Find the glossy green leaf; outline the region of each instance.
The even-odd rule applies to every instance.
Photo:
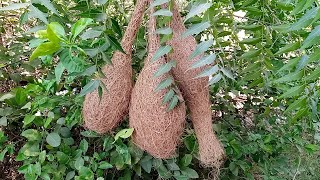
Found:
[[[165,89],[172,85],[173,81],[174,82],[172,78],[169,78],[164,80],[156,87],[155,92],[157,92],[161,90]]]
[[[312,73],[311,71],[311,74],[307,76],[302,80],[306,81],[313,81],[317,80],[320,76],[320,68],[316,68]]]
[[[220,68],[220,69],[224,75],[233,80],[235,80],[233,75],[231,71],[223,67]]]
[[[24,125],[25,126],[33,122],[35,118],[35,116],[33,115],[27,115],[25,116],[23,121]]]
[[[304,49],[312,46],[316,44],[319,44],[320,40],[320,25],[316,27],[311,31],[311,32],[308,37],[304,40],[301,48]]]
[[[155,74],[153,75],[156,77],[158,77],[164,74],[169,72],[173,67],[176,67],[176,61],[173,60],[169,62],[159,67],[159,68]]]
[[[251,50],[243,54],[240,58],[244,59],[248,59],[256,57],[260,55],[262,51],[263,50],[260,49],[256,50]]]
[[[123,53],[125,53],[121,45],[117,40],[117,39],[109,35],[108,36],[107,35],[108,39],[113,47],[119,51]]]
[[[128,128],[130,129],[124,129],[118,132],[114,138],[116,142],[119,138],[125,139],[129,138],[132,134],[134,130],[133,128]]]
[[[170,89],[166,94],[163,99],[163,104],[167,103],[168,102],[172,99],[175,94],[174,90],[172,89]]]
[[[82,18],[76,22],[71,28],[71,31],[73,39],[77,37],[85,28],[93,22],[93,19],[89,18]]]
[[[217,74],[210,79],[209,84],[210,85],[217,83],[222,79],[222,75],[219,73]]]
[[[56,82],[59,83],[63,74],[63,73],[65,69],[65,68],[61,62],[59,63],[58,64],[55,69],[55,74]]]
[[[320,49],[316,49],[313,53],[314,54],[311,54],[309,58],[309,62],[315,62],[320,60]]]
[[[185,31],[182,35],[183,38],[185,38],[191,35],[197,35],[211,26],[209,22],[202,22],[204,23],[200,23],[192,25],[192,26]]]
[[[33,18],[32,17],[40,19],[40,20],[46,24],[48,24],[47,16],[48,15],[44,13],[34,6],[32,5],[29,6],[30,11],[29,14],[29,18]]]
[[[171,101],[168,107],[168,111],[170,111],[174,109],[177,105],[179,101],[179,98],[176,96],[174,96],[171,100]]]
[[[204,12],[209,9],[212,5],[212,3],[203,3],[205,4],[200,4],[192,7],[190,11],[187,15],[185,19],[185,22],[189,19],[195,16]]]
[[[210,76],[217,73],[220,69],[218,65],[216,65],[214,66],[209,68],[205,70],[201,73],[194,78],[200,78]]]
[[[198,68],[208,65],[213,64],[214,60],[215,62],[216,56],[215,54],[210,54],[212,55],[204,56],[199,60],[193,64],[191,68],[189,68],[189,70],[192,69]]]
[[[30,61],[35,60],[33,59],[40,57],[38,56],[42,56],[51,55],[56,52],[60,49],[60,45],[53,42],[46,42],[44,43],[43,43],[34,50],[30,58]]]
[[[294,31],[299,30],[311,24],[314,19],[316,16],[319,10],[319,7],[315,7],[309,10],[296,22],[289,27],[288,31]]]
[[[59,15],[58,11],[56,9],[50,1],[51,0],[40,0],[39,2],[49,10],[54,13],[54,14]]]
[[[291,104],[290,105],[285,111],[284,114],[286,114],[298,108],[300,108],[305,107],[306,103],[306,97],[301,97],[303,98],[298,99]]]
[[[113,167],[112,165],[104,161],[102,163],[101,161],[98,168],[101,169],[109,169]]]
[[[41,139],[41,135],[37,130],[33,129],[29,129],[24,131],[21,133],[21,137],[22,136],[28,139],[28,141],[37,141]]]
[[[208,50],[213,44],[213,39],[209,39],[209,40],[201,42],[201,43],[197,45],[195,49],[188,59],[190,60],[193,59],[199,55],[200,55]]]
[[[190,178],[195,179],[199,178],[199,177],[198,173],[194,170],[190,168],[186,167],[187,168],[184,168],[181,170],[182,174],[188,176]]]
[[[301,95],[302,92],[304,91],[305,87],[303,84],[302,86],[298,86],[294,87],[291,88],[278,98],[281,98],[279,99],[285,98],[289,98]]]
[[[158,59],[167,54],[170,52],[171,52],[172,48],[171,46],[167,45],[165,46],[161,46],[156,52],[153,56],[151,60],[153,62],[157,61]]]
[[[100,84],[100,80],[94,80],[90,81],[87,85],[84,86],[79,95],[80,96],[85,96],[85,95],[90,93],[94,91],[98,88]]]
[[[260,42],[261,42],[261,38],[249,38],[245,39],[239,42],[241,44],[252,44],[250,45],[256,44]]]
[[[303,76],[304,75],[303,71],[298,71],[300,72],[296,72],[288,74],[274,81],[276,83],[281,83],[293,81],[298,80],[300,80]]]
[[[279,50],[279,51],[274,54],[276,55],[282,55],[284,53],[290,52],[296,50],[300,48],[300,42],[296,42],[294,43],[288,44],[280,49]]]
[[[53,133],[48,134],[47,138],[46,139],[47,142],[50,146],[54,147],[56,147],[60,146],[61,142],[61,138],[59,134],[53,132]]]
[[[92,29],[90,29],[86,31],[79,37],[83,40],[93,39],[99,37],[100,37],[103,32],[101,31],[96,30]]]
[[[171,17],[173,14],[170,10],[166,9],[161,9],[157,11],[152,14],[152,16],[164,16]]]
[[[116,21],[116,20],[112,18],[111,20],[112,26],[113,31],[117,33],[120,37],[121,39],[122,35],[122,31],[119,25],[118,21]]]
[[[192,155],[190,154],[186,154],[181,160],[180,162],[182,166],[186,167],[190,165],[192,160]]]

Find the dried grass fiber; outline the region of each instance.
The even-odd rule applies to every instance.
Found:
[[[138,0],[134,11],[125,33],[121,43],[122,47],[126,54],[118,51],[114,53],[112,59],[113,65],[107,65],[103,67],[103,71],[107,78],[101,79],[106,86],[108,91],[104,90],[101,102],[97,90],[89,94],[85,97],[83,110],[84,122],[84,126],[89,129],[101,134],[111,131],[121,122],[128,113],[129,104],[133,85],[132,78],[132,68],[131,64],[132,58],[132,46],[141,23],[144,12],[148,3],[148,0]]]
[[[173,69],[173,74],[183,94],[183,96],[190,111],[193,125],[199,145],[199,153],[201,162],[206,166],[215,167],[219,168],[224,161],[225,155],[224,148],[214,133],[212,127],[212,120],[211,103],[209,97],[208,78],[193,79],[205,69],[200,68],[187,71],[191,66],[194,63],[199,60],[199,56],[192,60],[188,60],[189,57],[195,49],[197,45],[195,38],[191,36],[184,38],[180,37],[186,30],[184,24],[177,7],[174,3],[173,14],[173,19],[170,25],[173,30],[173,39],[167,43],[172,46],[174,51],[168,57],[177,61],[177,67]]]
[[[185,104],[181,103],[171,111],[167,112],[168,105],[162,104],[163,98],[167,91],[168,90],[162,90],[158,92],[154,91],[160,82],[167,78],[168,74],[163,75],[157,78],[153,76],[160,66],[166,63],[166,59],[163,57],[154,62],[150,62],[153,56],[160,46],[160,41],[158,35],[155,34],[156,28],[156,21],[154,16],[150,16],[148,28],[148,42],[149,40],[148,55],[144,67],[139,75],[135,86],[133,90],[129,115],[129,121],[130,127],[134,128],[135,130],[133,134],[133,142],[142,149],[146,151],[154,157],[164,159],[172,158],[175,154],[177,146],[181,140],[181,136],[184,129],[186,110]]]

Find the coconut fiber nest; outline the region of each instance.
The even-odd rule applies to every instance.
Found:
[[[104,89],[101,102],[97,90],[87,95],[85,98],[83,110],[84,122],[84,126],[89,129],[101,134],[110,131],[120,123],[128,113],[130,98],[133,85],[132,78],[132,68],[131,64],[132,58],[132,46],[143,17],[145,9],[148,4],[148,0],[138,0],[134,11],[125,33],[121,43],[122,47],[126,54],[118,51],[114,53],[112,60],[113,65],[106,65],[102,70],[106,77],[100,80],[107,86],[107,90]]]
[[[163,103],[163,98],[168,90],[166,89],[156,92],[154,91],[160,82],[168,78],[169,74],[165,74],[159,77],[154,77],[155,72],[156,73],[160,66],[166,63],[166,59],[163,57],[152,63],[151,60],[160,46],[159,36],[155,34],[156,28],[156,21],[155,17],[150,15],[148,30],[148,40],[149,44],[148,49],[148,55],[145,61],[145,64],[141,72],[138,77],[137,81],[132,93],[129,115],[129,121],[130,127],[134,128],[135,130],[133,134],[133,142],[142,149],[146,151],[155,157],[163,159],[172,158],[175,154],[177,146],[181,140],[181,136],[184,129],[186,111],[186,107],[184,103],[181,103],[171,111],[168,111],[168,105]]]
[[[189,109],[193,125],[199,145],[199,153],[201,162],[206,166],[215,167],[220,167],[223,162],[224,162],[225,156],[224,148],[214,133],[212,127],[212,118],[211,103],[209,97],[208,78],[203,78],[195,79],[195,77],[203,71],[203,68],[188,70],[192,65],[199,60],[200,56],[195,58],[192,60],[188,60],[190,56],[196,48],[197,43],[194,37],[190,36],[183,38],[181,36],[186,30],[182,19],[175,3],[173,4],[173,18],[170,25],[173,31],[173,38],[167,43],[173,47],[173,53],[169,53],[169,58],[177,61],[177,65],[172,72],[174,77],[177,82]]]

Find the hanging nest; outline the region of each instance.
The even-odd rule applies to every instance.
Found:
[[[225,157],[224,148],[214,133],[212,127],[212,120],[211,103],[209,97],[208,78],[203,78],[195,79],[195,77],[203,71],[203,68],[188,70],[192,65],[199,60],[200,56],[195,58],[192,60],[188,60],[195,49],[197,45],[195,38],[191,36],[184,38],[180,37],[186,30],[184,24],[177,7],[174,3],[173,12],[173,19],[170,25],[173,31],[173,38],[167,43],[173,47],[173,53],[169,54],[169,58],[177,61],[177,67],[172,70],[175,79],[176,79],[185,99],[190,112],[193,125],[199,145],[199,153],[201,162],[206,166],[215,167],[219,168],[223,164]]]
[[[101,102],[97,90],[87,95],[85,98],[83,110],[84,122],[84,126],[89,129],[101,134],[108,132],[115,128],[124,118],[128,113],[129,104],[133,85],[132,78],[132,69],[131,65],[132,57],[132,46],[141,23],[145,8],[148,4],[148,0],[138,0],[133,14],[122,40],[122,47],[126,54],[118,51],[114,53],[112,60],[113,65],[106,65],[102,70],[106,77],[106,78],[100,80],[107,86],[107,91],[104,89]]]
[[[154,16],[150,16],[148,29],[149,43],[149,50],[147,59],[145,60],[145,64],[138,78],[132,94],[129,116],[129,121],[130,127],[134,128],[135,130],[133,134],[133,142],[142,149],[145,150],[153,156],[157,158],[165,159],[172,158],[175,154],[177,146],[181,140],[181,136],[184,129],[186,110],[185,104],[181,103],[171,111],[168,111],[168,105],[163,104],[163,98],[167,91],[166,89],[155,93],[156,88],[160,82],[168,78],[168,73],[159,77],[154,77],[155,71],[156,73],[160,66],[166,63],[166,59],[163,57],[154,62],[150,62],[153,56],[160,46],[160,41],[158,35],[155,34],[156,28],[156,21]]]

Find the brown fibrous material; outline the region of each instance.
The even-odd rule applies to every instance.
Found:
[[[131,64],[132,58],[132,46],[141,23],[144,12],[149,0],[138,0],[134,11],[125,33],[121,43],[123,49],[126,54],[118,51],[114,53],[112,59],[113,65],[105,65],[102,70],[106,77],[100,80],[107,86],[107,90],[103,90],[103,93],[101,101],[97,90],[87,95],[86,95],[83,108],[84,126],[89,129],[101,134],[111,131],[121,122],[128,113],[129,106],[132,88],[133,87],[132,76],[132,68]]]
[[[203,78],[195,79],[195,77],[205,69],[201,68],[188,70],[192,65],[194,63],[199,60],[200,56],[195,58],[192,60],[188,60],[190,56],[196,48],[197,43],[194,37],[190,36],[183,38],[181,36],[186,30],[177,7],[174,3],[173,14],[173,19],[170,25],[173,31],[173,38],[167,43],[173,47],[173,53],[169,54],[169,58],[177,61],[177,66],[173,70],[173,75],[179,86],[185,99],[190,112],[193,125],[199,145],[199,153],[201,162],[206,166],[219,168],[223,164],[225,157],[224,148],[214,133],[212,127],[212,120],[211,103],[209,97],[208,78]]]
[[[165,89],[158,92],[154,92],[160,82],[169,77],[168,73],[159,77],[154,77],[154,74],[160,66],[166,63],[166,59],[163,57],[154,62],[150,62],[153,56],[160,46],[160,41],[158,35],[155,34],[156,28],[156,21],[154,16],[150,16],[148,30],[149,40],[149,50],[147,60],[146,58],[144,67],[139,75],[135,86],[133,90],[129,114],[129,121],[130,127],[134,128],[133,138],[133,142],[142,149],[146,151],[154,157],[163,159],[172,158],[176,153],[177,146],[181,140],[181,136],[183,132],[186,112],[186,105],[182,102],[172,110],[168,112],[168,105],[163,103],[163,98],[168,90]],[[177,93],[180,94],[179,90]]]

